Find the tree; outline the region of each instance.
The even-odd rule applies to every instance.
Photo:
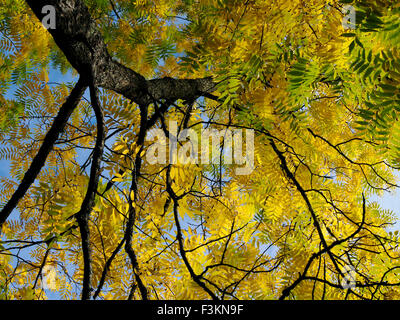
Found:
[[[399,164],[400,137],[398,120],[400,68],[398,50],[400,7],[396,1],[349,1],[179,0],[141,1],[113,0],[0,0],[1,35],[1,158],[11,161],[10,176],[1,178],[0,294],[3,299],[45,299],[46,270],[51,269],[57,274],[50,289],[58,292],[62,298],[149,299],[390,299],[399,298],[398,233],[390,230],[396,220],[393,212],[381,209],[372,197],[397,188],[395,173]],[[54,69],[74,74],[72,83],[54,83],[48,79]],[[50,19],[44,7],[54,8],[56,22],[46,30],[42,24],[43,19]],[[7,92],[16,89],[12,98]]]

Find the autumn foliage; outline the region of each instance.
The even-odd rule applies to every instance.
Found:
[[[9,162],[9,174],[0,177],[1,228],[0,257],[0,299],[46,299],[50,293],[64,299],[400,299],[398,232],[394,232],[395,213],[382,209],[374,199],[397,188],[396,172],[400,165],[400,4],[393,0],[326,1],[322,0],[157,0],[49,0],[56,8],[56,17],[63,17],[71,6],[75,17],[92,17],[82,33],[74,35],[63,30],[63,19],[54,31],[42,28],[39,1],[0,0],[0,159]],[[254,169],[248,174],[236,174],[242,164],[219,161],[188,163],[179,158],[175,163],[151,163],[145,158],[154,143],[155,130],[170,134],[170,123],[177,123],[178,133],[190,128],[200,136],[205,129],[253,131],[254,135]],[[46,269],[56,273],[54,283],[46,290]],[[69,81],[60,83],[51,78],[56,70],[65,74]],[[344,18],[354,12],[355,25],[343,25]],[[228,148],[220,139],[217,151],[221,158]],[[129,82],[124,75],[129,68],[136,79]],[[243,154],[251,147],[248,140],[242,139]]]

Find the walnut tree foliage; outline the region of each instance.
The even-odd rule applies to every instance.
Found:
[[[399,235],[392,230],[397,217],[371,200],[397,188],[396,171],[400,165],[400,4],[394,0],[290,0],[0,0],[0,159],[10,161],[9,174],[0,178],[0,299],[46,299],[50,289],[64,299],[400,299]],[[154,141],[145,139],[157,129],[170,133],[172,120],[177,122],[179,130],[191,128],[200,135],[204,128],[254,130],[255,168],[249,175],[237,175],[238,164],[149,163],[145,158]],[[46,30],[41,23],[45,4],[56,8],[56,28]],[[51,80],[51,69],[73,74],[73,81],[61,84]],[[344,29],[345,7],[350,5],[355,9],[356,25]],[[51,288],[44,290],[49,268],[57,273]],[[227,152],[221,142],[219,153]]]

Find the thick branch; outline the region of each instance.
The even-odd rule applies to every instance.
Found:
[[[81,77],[72,91],[70,95],[60,109],[50,129],[46,135],[42,144],[37,154],[34,158],[30,166],[17,189],[4,207],[0,212],[0,232],[3,224],[21,199],[23,198],[27,191],[38,175],[54,145],[59,136],[60,132],[62,132],[70,116],[78,104],[86,88],[83,78]]]
[[[126,241],[125,246],[125,250],[131,262],[134,275],[137,286],[141,294],[143,300],[148,300],[148,292],[140,276],[140,270],[136,255],[134,250],[132,246],[132,240],[133,228],[135,223],[136,217],[136,208],[134,205],[137,199],[138,189],[138,184],[137,184],[140,173],[142,161],[140,155],[142,148],[136,155],[134,168],[132,172],[132,183],[131,183],[129,199],[128,203],[129,207],[129,212],[128,219],[126,224],[125,237]],[[143,147],[143,145],[147,128],[146,129],[147,115],[147,107],[141,107],[140,131],[138,135],[137,145]],[[136,288],[136,284],[133,284],[128,298],[130,301],[133,297],[134,292]],[[132,191],[134,195],[132,199],[131,195]]]
[[[79,225],[81,236],[84,265],[83,287],[82,294],[82,300],[90,299],[91,283],[91,263],[90,240],[90,236],[88,222],[90,213],[94,204],[95,195],[97,190],[99,178],[101,160],[103,153],[105,137],[104,120],[103,112],[99,102],[97,88],[90,84],[90,93],[92,105],[94,110],[97,122],[97,134],[95,147],[94,149],[89,181],[86,194],[81,206],[80,210],[77,214],[77,220]]]
[[[79,0],[26,0],[37,17],[42,20],[44,16],[41,12],[44,5],[53,5],[56,10],[56,29],[48,29],[55,41],[73,67],[81,74],[92,74],[95,82],[95,86],[112,90],[125,96],[140,105],[147,105],[154,100],[165,99],[173,102],[178,99],[191,100],[213,91],[214,84],[211,78],[197,79],[179,79],[165,78],[146,81],[144,77],[114,60],[108,52],[102,36],[83,1]]]

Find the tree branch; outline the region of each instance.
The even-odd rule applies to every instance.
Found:
[[[26,172],[22,180],[17,189],[4,207],[0,212],[0,234],[1,232],[1,228],[3,224],[18,204],[19,201],[23,198],[27,191],[38,175],[61,132],[62,132],[69,118],[74,110],[77,106],[87,86],[84,82],[83,78],[81,77],[71,92],[65,103],[61,107],[50,129],[46,135],[42,144],[37,154],[34,158],[29,168]]]
[[[90,299],[91,285],[91,263],[90,240],[90,235],[88,223],[90,213],[94,204],[95,195],[97,190],[99,178],[101,160],[103,153],[105,137],[104,120],[103,110],[102,109],[99,102],[97,89],[92,83],[90,86],[90,93],[92,105],[94,110],[97,122],[97,131],[96,144],[94,149],[89,181],[86,194],[81,206],[80,210],[76,215],[81,235],[82,247],[84,262],[84,274],[83,281],[82,300]]]
[[[81,74],[92,74],[96,86],[115,91],[120,94],[140,105],[147,105],[154,100],[165,99],[171,101],[179,99],[192,100],[206,93],[212,92],[215,86],[211,78],[195,79],[174,79],[169,77],[147,81],[143,76],[114,60],[108,52],[102,36],[83,1],[79,0],[26,0],[26,1],[40,21],[45,16],[41,12],[44,5],[54,5],[56,12],[56,28],[48,30],[73,67]]]

